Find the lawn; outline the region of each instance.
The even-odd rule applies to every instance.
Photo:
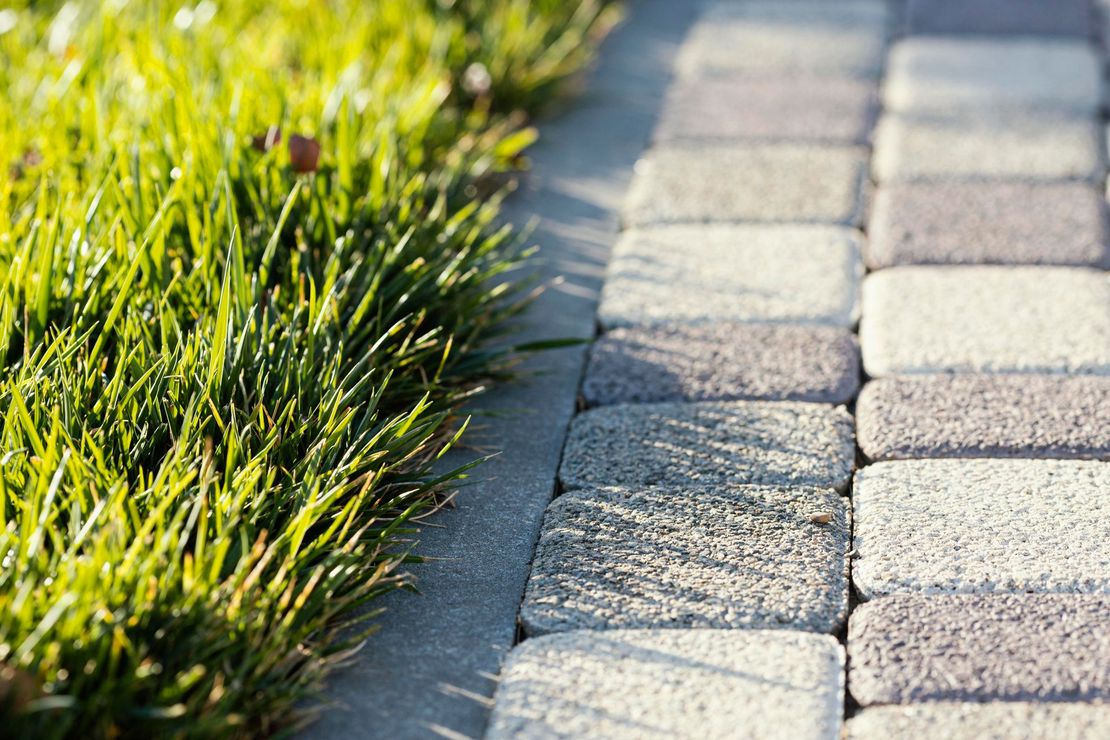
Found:
[[[374,598],[404,585],[411,518],[426,512],[467,473],[431,474],[432,464],[466,427],[457,410],[469,396],[510,373],[514,352],[504,350],[506,322],[526,304],[528,284],[514,278],[527,254],[519,233],[498,221],[498,208],[535,135],[528,122],[582,66],[613,14],[604,0],[244,0],[190,4],[82,0],[75,2],[19,2],[0,11],[0,726],[12,737],[252,737],[291,733],[325,700],[321,682],[373,624]]]

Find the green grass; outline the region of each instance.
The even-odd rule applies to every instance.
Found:
[[[505,182],[534,138],[526,121],[584,61],[612,15],[603,0],[244,0],[190,4],[86,0],[24,3],[0,12],[0,453],[0,727],[12,737],[251,737],[290,733],[310,718],[324,677],[360,639],[349,628],[372,626],[373,598],[405,585],[407,523],[464,476],[463,469],[436,478],[429,467],[465,427],[454,414],[467,397],[510,370],[501,335],[526,298],[522,284],[505,278],[523,259],[516,234],[497,220]],[[315,138],[322,149],[317,171],[295,172],[287,145],[295,134]]]

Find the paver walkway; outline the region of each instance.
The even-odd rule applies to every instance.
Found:
[[[547,510],[521,610],[522,639],[505,664],[487,737],[1110,738],[1110,232],[1107,219],[1102,29],[1110,1],[1080,0],[705,0],[680,52],[651,145],[637,166],[599,309],[600,338],[594,344],[559,472],[562,491]]]

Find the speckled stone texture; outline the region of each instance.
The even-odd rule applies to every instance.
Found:
[[[872,0],[838,3],[766,0],[762,2],[718,3],[712,6],[692,28],[679,54],[677,69],[679,75],[689,77],[736,76],[760,76],[781,78],[803,76],[877,78],[882,68],[889,20],[887,3]]]
[[[637,165],[626,203],[625,220],[628,225],[729,222],[857,224],[861,218],[866,167],[865,150],[857,146],[807,143],[674,143],[657,145]]]
[[[1032,375],[942,375],[880,379],[865,385],[856,406],[858,445],[869,460],[932,458],[1065,458],[1110,460],[1110,377],[1087,376],[1069,377]]]
[[[1047,114],[1026,115],[987,113],[972,115],[964,113],[946,116],[888,114],[882,117],[876,129],[872,173],[878,182],[904,181],[1008,179],[1043,181],[1078,179],[1096,181],[1104,175],[1100,128],[1090,118]]]
[[[779,631],[657,630],[624,630],[603,632],[575,632],[527,640],[510,653],[496,697],[496,703],[486,736],[487,740],[505,740],[509,738],[680,738],[731,737],[739,733],[754,740],[836,740],[840,734],[843,693],[843,650],[831,636]]]
[[[874,198],[865,255],[868,266],[873,269],[912,264],[1048,264],[1110,267],[1105,200],[1094,186],[1081,182],[1041,183],[1006,182],[893,183],[878,190]]]
[[[850,666],[848,680],[852,695],[861,706],[939,701],[1103,701],[1110,699],[1110,596],[1059,594],[994,594],[990,595],[894,596],[859,606],[849,619],[848,648]]]
[[[831,633],[840,628],[847,611],[847,552],[850,527],[842,498],[834,489],[743,486],[702,488],[685,486],[637,490],[575,490],[556,498],[547,510],[520,615],[526,634],[535,635],[579,629],[656,628],[726,628],[791,629]],[[810,521],[815,514],[830,514],[830,522],[823,524]]]
[[[994,593],[1023,592],[1110,593],[1110,560],[1107,539],[1110,529],[1110,463],[1093,461],[1015,460],[920,460],[877,463],[857,472],[852,499],[855,520],[853,582],[861,598],[869,599],[894,593]]]
[[[686,404],[671,403],[604,407],[581,413],[572,423],[560,470],[560,480],[566,489],[612,486],[630,487],[746,484],[793,485],[845,488],[851,475],[855,451],[851,417],[843,408],[804,403],[735,401]]]
[[[832,327],[755,324],[722,322],[702,325],[671,325],[639,329],[617,329],[599,338],[592,347],[582,389],[585,400],[591,406],[627,403],[726,400],[786,400],[845,404],[853,398],[859,383],[858,345],[850,330]]]
[[[1061,267],[899,267],[870,274],[864,282],[860,337],[864,369],[872,376],[952,372],[1110,374],[1110,274],[1101,271]]]
[[[878,107],[873,83],[854,79],[774,78],[740,78],[676,81],[667,97],[655,135],[657,141],[696,139],[741,139],[827,141],[862,144],[868,141]]]
[[[982,34],[1091,37],[1097,29],[1089,0],[909,0],[906,13],[908,30],[910,34]]]
[[[1059,703],[1002,702],[986,704],[953,702],[936,702],[907,706],[870,707],[846,722],[847,740],[1062,740],[1103,740],[1110,736],[1110,705]]]
[[[974,38],[912,37],[897,44],[891,51],[883,88],[884,109],[893,112],[931,113],[970,109],[995,110],[1002,108],[1017,108],[1040,111],[1056,111],[1092,115],[1097,112],[1101,97],[1100,58],[1093,45],[1085,40],[1010,38]]]
[[[861,236],[855,231],[839,227],[809,226],[720,225],[659,227],[626,231],[614,247],[599,307],[599,320],[605,328],[683,323],[734,322],[781,322],[852,326],[856,321],[859,286],[863,270],[860,258]]]

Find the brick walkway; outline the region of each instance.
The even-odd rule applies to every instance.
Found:
[[[1110,9],[1081,0],[710,0],[686,38],[651,147],[638,165],[599,309],[601,330],[582,385],[585,409],[572,424],[559,475],[563,492],[548,509],[521,611],[524,638],[505,664],[487,737],[534,737],[1017,738],[1110,738],[1110,292],[1101,26]]]

